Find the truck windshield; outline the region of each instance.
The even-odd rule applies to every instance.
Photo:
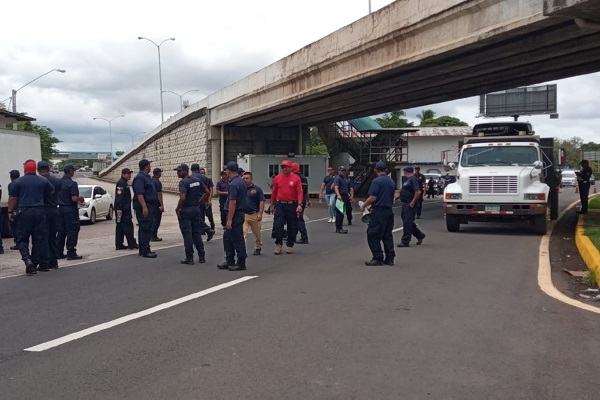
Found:
[[[465,167],[482,166],[497,166],[502,165],[525,166],[532,166],[535,161],[539,160],[537,148],[532,146],[495,146],[491,147],[478,147],[466,148],[463,152],[461,158],[461,166]]]

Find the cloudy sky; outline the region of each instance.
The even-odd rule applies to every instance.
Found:
[[[0,43],[0,102],[10,97],[11,89],[17,89],[52,69],[65,69],[66,73],[53,72],[18,90],[16,110],[37,118],[37,123],[51,128],[62,142],[57,147],[61,150],[106,150],[110,148],[107,122],[93,117],[109,119],[124,114],[112,122],[114,150],[127,150],[131,145],[131,134],[137,141],[160,124],[160,106],[157,49],[151,42],[136,39],[141,35],[157,42],[173,37],[177,40],[165,42],[161,47],[163,90],[181,94],[191,91],[182,97],[192,103],[366,15],[368,11],[369,0],[234,0],[175,2],[148,0],[144,2],[106,0],[102,2],[74,0],[20,0],[2,4],[2,39]],[[600,73],[558,81],[560,120],[551,120],[546,116],[529,117],[539,134],[566,139],[577,135],[587,141],[600,141],[596,130],[600,123],[595,107],[600,86]],[[409,118],[417,122],[416,116],[422,109],[431,108],[439,115],[453,115],[473,125],[483,120],[474,117],[478,111],[478,98],[470,98],[406,111]],[[180,110],[180,96],[164,92],[165,120]],[[390,4],[392,0],[370,0],[373,11]]]

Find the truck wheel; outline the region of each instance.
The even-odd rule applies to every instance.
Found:
[[[446,214],[446,222],[447,230],[450,232],[458,232],[460,228],[460,220],[458,215],[456,215]]]
[[[541,214],[543,215],[536,215],[534,216],[532,221],[533,231],[534,233],[540,235],[544,235],[547,233],[548,219],[547,215],[545,214]]]

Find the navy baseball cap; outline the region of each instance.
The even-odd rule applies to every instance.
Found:
[[[133,171],[128,168],[123,168],[121,171],[122,174],[133,173],[131,172]]]
[[[189,170],[189,168],[187,164],[181,163],[183,164],[181,164],[174,169],[174,170],[178,171],[182,171],[186,170],[185,171]]]
[[[37,167],[38,169],[42,169],[44,168],[49,169],[49,163],[45,161],[40,161],[37,163]]]
[[[386,163],[382,161],[378,161],[375,165],[375,169],[381,171],[383,171],[387,169],[387,165]]]
[[[410,167],[405,167],[404,170],[404,172],[413,173],[414,171],[413,167],[409,166]]]
[[[338,169],[338,171],[344,171],[347,169],[343,166],[340,166]]]
[[[237,172],[239,168],[238,164],[236,162],[232,161],[231,161],[227,163],[226,168],[227,170]]]
[[[159,168],[154,168],[153,171],[153,175],[157,175],[159,173],[163,172],[163,170]]]
[[[17,170],[11,170],[9,173],[10,178],[12,179],[16,179],[20,177],[20,172]]]
[[[63,169],[65,172],[68,171],[75,171],[76,169],[73,164],[66,164]]]
[[[221,171],[220,175],[222,176],[227,175],[227,172],[225,171]]]
[[[139,169],[142,170],[151,163],[150,161],[146,159],[143,159],[139,161],[138,166],[139,164]]]
[[[198,163],[193,163],[191,166],[191,171],[199,171],[200,169],[200,167]]]

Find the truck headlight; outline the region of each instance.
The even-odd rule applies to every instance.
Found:
[[[540,200],[545,201],[546,199],[546,195],[543,193],[529,193],[524,195],[524,199],[527,200]]]
[[[445,199],[448,200],[458,200],[462,199],[462,194],[458,193],[445,193]]]

